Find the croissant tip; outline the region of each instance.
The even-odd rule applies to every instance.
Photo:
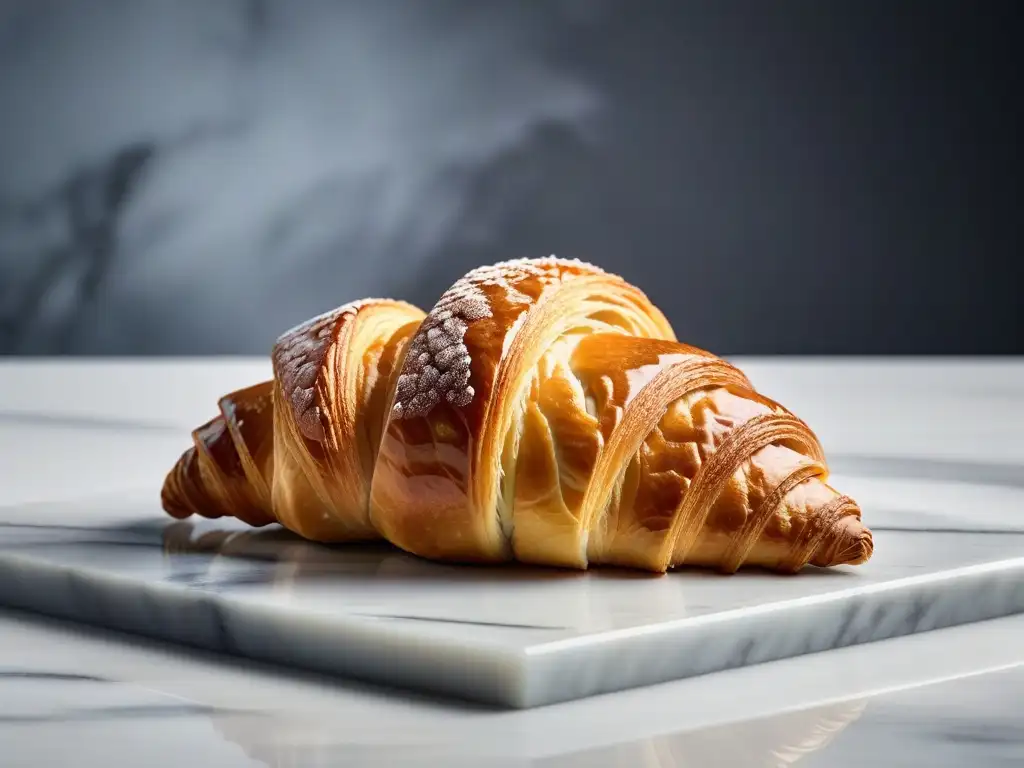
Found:
[[[189,517],[194,513],[187,506],[181,503],[174,492],[166,488],[161,494],[161,501],[162,507],[166,514],[175,519],[182,520]]]
[[[873,554],[873,535],[870,529],[860,524],[860,530],[854,534],[846,548],[840,553],[841,557],[841,564],[852,565],[860,565],[865,563],[870,559]]]
[[[822,544],[812,559],[812,564],[821,567],[830,567],[840,565],[860,565],[866,563],[873,554],[873,532],[861,522],[859,509],[851,514],[847,514],[839,521],[834,536]]]
[[[195,449],[190,446],[182,455],[166,477],[160,495],[162,507],[170,517],[181,520],[189,517],[194,513],[183,498],[182,482],[187,474],[188,463],[194,460]]]
[[[859,551],[858,559],[851,564],[861,564],[868,561],[873,554],[873,535],[871,530],[867,527],[863,527],[858,541]]]

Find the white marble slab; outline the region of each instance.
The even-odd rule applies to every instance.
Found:
[[[1024,406],[1019,394],[1024,371],[1021,361],[747,359],[739,361],[762,389],[807,417],[823,439],[839,487],[859,499],[876,534],[876,559],[865,568],[786,579],[754,574],[728,578],[684,572],[657,580],[610,571],[580,575],[520,570],[486,571],[435,566],[383,549],[326,550],[274,533],[169,525],[154,503],[154,490],[181,449],[182,434],[208,416],[218,394],[266,375],[266,360],[92,361],[0,361],[0,577],[0,601],[241,655],[524,707],[1021,610],[1021,560],[1024,556]],[[80,500],[103,490],[107,500]]]
[[[957,520],[954,510],[917,512],[915,525],[906,525],[898,507],[868,506],[866,512],[876,530],[876,555],[868,565],[784,577],[748,572],[729,577],[687,570],[657,578],[610,570],[582,574],[520,568],[484,569],[430,564],[385,547],[327,548],[309,544],[275,529],[256,531],[228,523],[173,522],[163,517],[150,493],[132,492],[86,501],[21,505],[0,509],[0,603],[281,664],[513,707],[526,708],[1024,611],[1024,531],[1019,530],[1019,496],[1010,495],[1004,508],[989,509],[990,525],[973,527],[970,505]],[[859,478],[885,501],[884,478]],[[927,530],[933,517],[942,517],[941,530]]]

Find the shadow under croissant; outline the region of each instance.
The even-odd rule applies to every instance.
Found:
[[[281,528],[227,529],[178,520],[163,528],[163,550],[171,564],[171,581],[205,589],[262,586],[277,599],[312,600],[321,607],[326,594],[331,610],[355,618],[463,624],[511,629],[595,633],[648,622],[653,618],[682,618],[710,610],[696,585],[713,580],[734,582],[752,576],[750,572],[727,576],[705,569],[693,569],[665,577],[628,569],[598,568],[588,571],[522,566],[466,566],[440,563],[419,558],[386,544],[326,545],[309,542]],[[805,578],[849,578],[840,570],[807,569]],[[534,586],[544,585],[542,601]],[[501,600],[495,600],[497,588],[502,588]]]
[[[541,757],[530,757],[530,733],[536,726],[539,739],[552,725],[542,713],[517,713],[512,716],[526,719],[515,729],[521,733],[516,743],[528,754],[501,754],[500,739],[487,739],[488,717],[504,718],[509,715],[485,715],[472,726],[479,738],[466,742],[467,722],[456,719],[440,722],[432,721],[428,727],[394,729],[390,724],[373,725],[360,718],[346,726],[346,718],[327,720],[315,716],[267,717],[244,717],[216,714],[211,717],[215,730],[226,740],[240,747],[247,756],[271,768],[313,764],[376,764],[392,766],[434,764],[438,765],[489,764],[535,766],[558,768],[581,765],[598,767],[679,768],[686,766],[714,766],[718,768],[750,768],[754,766],[788,766],[827,750],[841,733],[863,716],[869,701],[854,699],[747,721],[649,737],[623,743]],[[497,720],[495,730],[507,732],[510,723]]]
[[[487,582],[493,583],[574,580],[586,578],[649,582],[663,580],[666,575],[609,565],[594,565],[586,571],[511,563],[507,565],[488,565],[447,563],[425,559],[406,552],[386,542],[365,542],[353,544],[326,544],[309,541],[279,526],[235,530],[205,527],[185,520],[165,524],[162,535],[165,555],[205,554],[220,557],[269,561],[290,565],[291,578],[303,574],[311,577],[342,573],[371,575],[378,579],[392,577],[399,579]],[[809,565],[799,572],[782,576],[786,578],[851,578],[850,572],[834,568],[821,568]],[[735,579],[736,575],[723,573],[707,568],[683,566],[669,571],[697,578]],[[756,566],[743,565],[739,573],[781,575],[776,572]]]
[[[575,572],[563,569],[519,566],[503,567],[447,564],[426,560],[405,552],[385,542],[374,542],[351,544],[326,544],[309,541],[283,528],[276,526],[240,530],[207,529],[188,521],[176,521],[163,528],[163,549],[167,556],[203,554],[217,557],[264,561],[282,566],[278,573],[287,572],[289,580],[347,575],[364,575],[375,579],[420,580],[441,579],[446,582],[464,580],[497,582],[572,579]],[[623,571],[623,578],[651,578],[646,575]]]
[[[309,542],[283,529],[209,530],[183,520],[164,527],[162,549],[171,562],[171,570],[185,575],[176,580],[205,587],[263,584],[276,596],[329,588],[340,597],[333,609],[356,618],[452,623],[517,629],[597,631],[612,627],[616,616],[596,593],[595,584],[606,581],[645,582],[645,604],[667,615],[685,615],[685,591],[668,581],[635,571],[616,569],[603,573],[514,565],[505,567],[444,564],[416,557],[387,544],[327,545]],[[532,586],[546,584],[545,597],[540,610]],[[509,587],[500,606],[493,601],[494,588]]]

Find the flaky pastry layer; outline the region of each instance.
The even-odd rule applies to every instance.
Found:
[[[169,474],[163,492],[164,507],[173,517],[233,515],[255,526],[277,522],[307,539],[328,542],[384,539],[409,552],[437,560],[480,563],[521,562],[573,568],[614,565],[659,572],[687,564],[733,572],[745,564],[791,573],[810,565],[860,564],[870,558],[874,544],[856,503],[829,486],[826,460],[814,432],[784,407],[759,394],[740,370],[708,352],[679,343],[665,317],[640,290],[620,278],[583,262],[551,258],[510,262],[478,269],[457,281],[428,314],[404,302],[371,299],[346,305],[287,332],[273,348],[274,379],[223,397],[220,415],[193,433],[193,444]]]

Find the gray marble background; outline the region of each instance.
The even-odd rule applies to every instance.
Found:
[[[641,284],[668,313],[683,338],[722,353],[1024,353],[1013,266],[1021,248],[1017,192],[1021,175],[1019,92],[1021,15],[1014,2],[704,2],[636,1],[304,0],[0,0],[0,354],[169,354],[264,353],[279,332],[310,315],[362,295],[393,295],[429,305],[454,278],[478,262],[554,253],[593,260]]]

